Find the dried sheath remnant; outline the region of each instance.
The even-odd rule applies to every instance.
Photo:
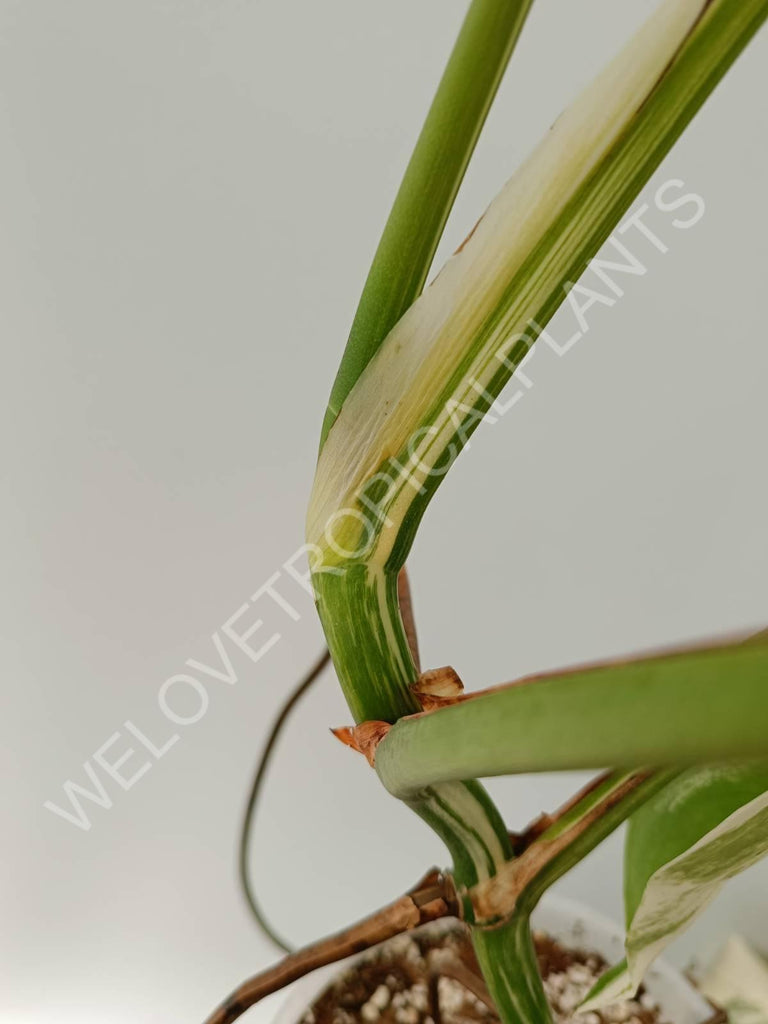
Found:
[[[453,668],[444,667],[424,672],[410,688],[421,704],[423,712],[433,711],[454,704],[463,699],[463,683]],[[378,744],[385,738],[391,727],[389,723],[382,721],[368,721],[352,727],[338,727],[331,730],[334,736],[347,746],[364,755],[371,766],[375,766],[375,754]]]
[[[410,687],[424,711],[434,710],[456,703],[464,698],[464,688],[463,683],[454,669],[449,666],[429,670],[421,674],[419,679]]]
[[[347,746],[360,753],[364,754],[369,763],[373,767],[375,763],[375,751],[378,744],[386,735],[391,727],[389,723],[381,721],[369,721],[353,727],[339,727],[330,730],[334,736]]]

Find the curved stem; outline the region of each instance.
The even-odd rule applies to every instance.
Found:
[[[341,687],[356,721],[377,719],[390,722],[417,712],[420,706],[411,688],[418,677],[400,612],[396,572],[370,565],[352,564],[340,575],[320,573],[314,577],[318,608]],[[479,783],[458,778],[445,785],[427,786],[409,793],[406,803],[444,839],[453,859],[454,873],[459,886],[470,886],[494,873],[512,855],[507,830],[491,799]]]

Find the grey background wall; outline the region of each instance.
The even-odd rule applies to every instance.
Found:
[[[359,291],[394,191],[465,7],[461,0],[281,4],[275,0],[77,0],[30,3],[0,0],[0,266],[2,505],[0,606],[4,831],[0,915],[0,1020],[9,1024],[197,1021],[234,984],[273,955],[248,918],[235,884],[235,836],[248,779],[268,722],[287,689],[322,646],[310,601],[284,571],[278,585],[300,619],[263,604],[264,633],[282,637],[257,665],[233,652],[234,685],[205,676],[209,708],[157,762],[136,740],[125,774],[152,765],[127,792],[100,771],[111,807],[84,802],[92,827],[84,831],[42,806],[46,800],[66,808],[65,780],[88,782],[83,763],[119,732],[102,756],[112,762],[129,748],[126,719],[158,746],[175,730],[158,712],[158,690],[190,660],[221,666],[212,636],[299,547],[322,410]],[[765,449],[765,325],[766,37],[749,49],[642,195],[666,255],[632,237],[648,268],[613,306],[589,310],[589,330],[564,358],[544,349],[529,366],[530,391],[498,424],[483,427],[429,510],[410,563],[425,664],[454,664],[472,687],[540,669],[768,622]],[[381,792],[365,765],[332,741],[326,727],[349,719],[330,674],[301,707],[278,753],[256,841],[265,903],[284,932],[299,942],[341,925],[400,891],[444,852],[419,822]],[[445,258],[563,105],[652,8],[651,0],[538,0],[483,136],[440,252]],[[768,945],[765,864],[735,881],[671,954],[680,964],[708,953],[734,928]],[[616,836],[562,883],[561,891],[620,916],[620,838]],[[554,776],[490,784],[514,825],[567,795],[579,778]],[[706,200],[705,217],[686,231],[653,206],[655,188],[675,177]],[[193,716],[200,705],[182,682],[170,697],[178,715]],[[554,337],[572,334],[574,313],[565,307],[551,328]],[[253,1015],[268,1021],[275,1001]]]

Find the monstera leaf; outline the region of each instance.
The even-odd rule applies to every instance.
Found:
[[[625,859],[626,960],[605,973],[580,1009],[584,1011],[596,1009],[633,995],[651,963],[692,921],[716,895],[726,880],[758,861],[768,850],[768,763],[738,766],[702,768],[686,770],[640,809],[630,821]]]

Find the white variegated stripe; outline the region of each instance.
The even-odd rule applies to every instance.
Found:
[[[734,812],[686,851],[656,871],[651,877],[629,928],[626,945],[627,957],[625,969],[613,973],[603,985],[599,984],[580,1009],[585,1012],[603,1007],[634,994],[651,963],[662,951],[709,903],[727,880],[758,861],[768,852],[768,793],[764,793]]]
[[[531,935],[529,919],[529,907],[515,913],[503,929],[476,929],[473,934],[473,943],[485,978],[493,995],[496,1007],[502,1020],[514,1024],[551,1024],[552,1016],[540,981],[535,950]]]
[[[487,879],[497,872],[506,861],[505,852],[495,832],[489,825],[486,812],[462,783],[446,783],[431,788],[432,797],[428,801],[431,812],[457,835],[475,866],[478,881]]]
[[[382,613],[377,620],[377,624],[383,629],[384,650],[382,652],[382,660],[390,660],[392,664],[393,675],[397,678],[402,679],[409,678],[413,671],[412,666],[407,665],[403,657],[394,622],[392,616]],[[377,605],[379,609],[385,609],[387,602],[387,583],[386,574],[381,566],[369,564],[367,570],[369,584],[376,593],[377,597]]]

